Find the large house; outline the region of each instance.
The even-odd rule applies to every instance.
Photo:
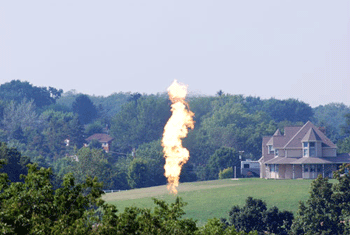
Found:
[[[350,154],[337,154],[337,146],[325,136],[325,134],[311,122],[307,122],[304,126],[290,126],[284,128],[284,132],[283,136],[278,128],[273,136],[269,136],[263,137],[262,146],[262,156],[259,160],[260,164],[260,178],[285,179],[314,179],[320,174],[324,177],[332,178],[333,172],[339,168],[343,163],[350,163]]]

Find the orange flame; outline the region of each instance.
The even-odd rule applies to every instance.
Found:
[[[162,143],[164,155],[166,159],[165,165],[164,167],[165,171],[165,175],[168,180],[168,189],[172,194],[177,194],[177,187],[179,183],[179,178],[181,171],[182,166],[188,161],[189,157],[189,151],[182,146],[182,139],[186,137],[188,132],[188,128],[194,129],[194,123],[193,119],[194,113],[190,111],[188,105],[185,101],[185,98],[187,94],[187,86],[178,84],[176,79],[168,89],[169,97],[172,103],[171,108],[172,114],[164,128]]]

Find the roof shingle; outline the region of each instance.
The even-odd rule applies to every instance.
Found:
[[[100,142],[104,142],[106,143],[112,141],[114,138],[106,134],[102,133],[97,133],[90,136],[91,137],[86,138],[86,141],[90,142],[91,141],[94,139],[99,141]]]

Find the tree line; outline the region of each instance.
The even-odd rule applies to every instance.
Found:
[[[83,182],[86,176],[97,176],[104,184],[104,189],[125,189],[160,185],[166,183],[163,166],[164,160],[160,142],[164,127],[171,114],[169,97],[164,93],[150,95],[135,93],[115,93],[107,97],[93,96],[78,93],[73,90],[66,92],[55,88],[38,87],[26,82],[14,80],[0,85],[0,141],[6,143],[10,147],[14,147],[32,162],[44,167],[51,167],[56,177],[61,180],[65,174],[72,172],[78,182]],[[195,127],[183,141],[183,145],[190,151],[190,160],[183,166],[180,181],[210,180],[232,176],[232,168],[240,166],[239,151],[244,151],[243,159],[258,160],[261,156],[261,143],[263,135],[272,135],[278,127],[283,131],[283,126],[294,125],[301,125],[310,120],[323,129],[333,142],[338,143],[338,152],[350,152],[350,108],[343,104],[331,104],[312,108],[304,102],[294,99],[281,100],[228,94],[221,91],[215,96],[189,96],[188,101],[190,109],[195,113]],[[95,133],[106,133],[114,138],[109,152],[107,153],[101,149],[100,143],[94,141],[87,147],[83,146],[87,143],[85,139]]]

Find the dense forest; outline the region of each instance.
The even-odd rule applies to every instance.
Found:
[[[23,170],[25,165],[30,162],[45,167],[51,167],[57,183],[61,182],[65,174],[71,173],[78,182],[83,183],[87,176],[96,177],[103,182],[103,189],[126,189],[166,184],[163,167],[164,163],[161,141],[164,126],[171,115],[170,102],[166,93],[152,94],[144,94],[125,92],[114,93],[106,97],[81,94],[73,90],[64,92],[63,90],[51,87],[39,87],[24,81],[14,80],[0,85],[0,140],[6,148],[15,148],[22,156],[18,169]],[[215,96],[203,96],[189,95],[187,100],[190,108],[195,114],[195,127],[184,140],[184,145],[190,152],[190,161],[183,166],[180,181],[192,181],[218,179],[220,172],[234,166],[240,167],[238,151],[244,151],[243,158],[257,160],[261,157],[261,146],[262,136],[271,135],[279,128],[283,131],[284,126],[295,125],[302,125],[309,120],[321,128],[332,141],[338,144],[338,152],[350,152],[350,107],[343,104],[333,103],[313,108],[300,100],[292,99],[282,100],[227,94],[219,90]],[[105,133],[113,137],[110,152],[105,152],[99,143],[93,142],[87,145],[86,138],[96,133]]]

